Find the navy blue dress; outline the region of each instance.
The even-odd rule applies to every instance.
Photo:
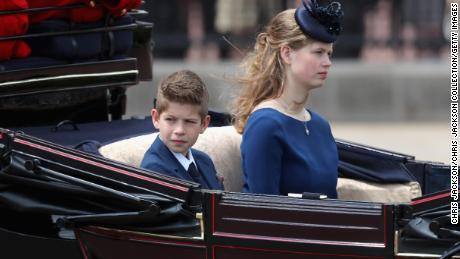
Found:
[[[306,123],[309,133],[307,135],[305,122],[291,117],[271,108],[262,108],[251,114],[245,127],[241,146],[242,164],[244,175],[244,192],[283,195],[290,193],[299,193],[308,192],[326,194],[330,198],[337,198],[336,188],[338,173],[338,154],[336,144],[331,132],[328,122],[316,113],[309,111],[312,119]]]

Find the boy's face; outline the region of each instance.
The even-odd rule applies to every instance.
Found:
[[[160,131],[159,135],[164,144],[171,150],[175,152],[181,153],[186,156],[190,147],[195,143],[200,133],[203,133],[208,126],[210,121],[210,117],[208,114],[203,120],[200,115],[200,106],[198,105],[182,104],[174,102],[169,102],[167,110],[166,108],[160,115],[156,109],[152,109],[151,113],[154,126]]]

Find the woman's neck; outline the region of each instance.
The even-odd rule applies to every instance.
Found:
[[[280,96],[273,99],[269,99],[262,102],[257,105],[253,110],[254,111],[263,108],[273,108],[289,116],[299,120],[310,120],[311,118],[310,114],[305,109],[306,104],[308,99],[308,89],[303,88],[301,85],[295,85],[291,83],[286,82],[283,88],[283,92]]]
[[[308,98],[308,90],[300,86],[296,86],[291,83],[286,83],[284,90],[280,97],[276,98],[276,99],[285,110],[287,112],[293,114],[298,114],[303,112],[305,108]]]

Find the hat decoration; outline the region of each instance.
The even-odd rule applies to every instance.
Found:
[[[303,4],[296,10],[295,15],[296,21],[303,32],[307,35],[315,39],[328,43],[334,42],[342,30],[340,23],[340,21],[344,14],[341,8],[341,4],[338,2],[332,2],[325,6],[320,6],[316,0],[310,0],[309,3],[302,1]]]

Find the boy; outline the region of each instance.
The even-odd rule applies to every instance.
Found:
[[[151,112],[153,124],[155,128],[159,129],[159,135],[145,154],[140,167],[167,175],[199,183],[203,189],[223,189],[216,176],[216,171],[213,163],[209,156],[202,152],[191,148],[195,143],[199,135],[205,131],[209,124],[210,120],[208,113],[208,93],[206,87],[201,79],[193,72],[186,70],[173,73],[161,82],[158,90],[156,106]]]

